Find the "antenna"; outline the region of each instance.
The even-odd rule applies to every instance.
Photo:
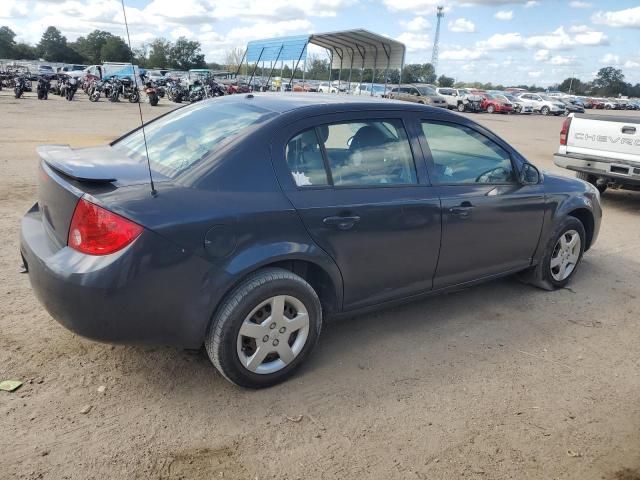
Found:
[[[434,69],[434,74],[436,73],[437,63],[438,63],[439,47],[440,28],[441,24],[441,19],[444,17],[443,6],[437,6],[437,23],[435,35],[434,40],[434,44],[432,52],[432,56],[431,63]]]
[[[149,176],[152,196],[157,195],[152,176],[145,128],[145,124],[143,118],[140,98],[138,98],[138,104],[141,127],[145,148]],[[132,72],[134,81],[134,85],[139,97],[139,92],[138,81],[134,65],[134,56],[129,31],[124,0],[121,0],[123,12],[124,20],[131,57]]]

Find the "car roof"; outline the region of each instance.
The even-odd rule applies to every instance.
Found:
[[[316,93],[289,93],[285,94],[272,92],[263,92],[220,97],[211,101],[218,102],[248,101],[259,107],[278,113],[287,113],[302,109],[318,111],[316,113],[329,113],[334,110],[338,111],[385,110],[395,111],[402,110],[411,111],[435,108],[415,103],[367,96],[357,96]]]

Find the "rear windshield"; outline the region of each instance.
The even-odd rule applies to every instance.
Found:
[[[245,103],[228,103],[220,101],[204,101],[176,110],[146,125],[145,130],[149,159],[153,169],[170,178],[174,178],[206,157],[218,147],[244,133],[250,127],[258,124],[273,116],[273,112]],[[113,147],[125,152],[129,156],[146,161],[145,145],[142,130],[138,129],[114,143]]]

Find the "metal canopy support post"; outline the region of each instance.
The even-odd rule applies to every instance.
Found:
[[[360,45],[356,43],[356,47],[362,59],[362,66],[360,74],[360,85],[362,84],[365,62],[366,49]]]
[[[375,80],[377,68],[378,48],[374,44],[375,52],[374,65],[372,78],[371,85],[371,95],[373,95],[373,85]]]
[[[351,52],[350,59],[351,57],[349,73],[348,86],[348,91],[351,92],[351,81],[353,65],[354,57],[354,49],[350,47],[349,48]]]
[[[293,79],[295,75],[295,71],[297,70],[299,63],[306,50],[308,43],[308,41],[303,48],[293,70],[289,84],[290,88],[292,85]],[[303,81],[304,79],[304,70],[303,72]],[[306,55],[305,57],[305,64],[306,62]]]
[[[254,69],[251,75],[251,77],[249,81],[249,89],[251,89],[252,82],[259,64],[260,60],[262,57],[264,50],[264,46],[261,50],[260,54],[257,61],[256,62]],[[248,66],[248,61],[247,64]]]
[[[243,56],[241,60],[241,62],[239,62],[238,68],[235,75],[237,82],[236,84],[238,84],[238,76],[240,72],[245,59],[247,54],[248,48],[246,48],[243,54]]]
[[[340,68],[338,78],[338,87],[337,91],[338,95],[340,93],[341,81],[341,75],[343,63],[343,57],[344,53],[341,48],[336,46],[334,48],[340,59]]]
[[[283,45],[281,45],[280,49],[276,58],[274,64],[276,64],[284,47],[284,43]],[[268,78],[266,84],[268,85],[272,76],[273,71],[273,67],[272,67]]]
[[[385,81],[384,94],[386,95],[387,86],[388,78],[388,73],[390,62],[390,54],[391,54],[389,45],[383,44],[382,45],[384,50],[387,57],[387,65],[385,69]],[[386,49],[389,48],[389,50]]]

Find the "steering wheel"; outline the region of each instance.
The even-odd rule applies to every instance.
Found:
[[[480,174],[475,180],[476,183],[490,183],[504,181],[508,178],[510,174],[509,170],[504,167],[496,167]]]

